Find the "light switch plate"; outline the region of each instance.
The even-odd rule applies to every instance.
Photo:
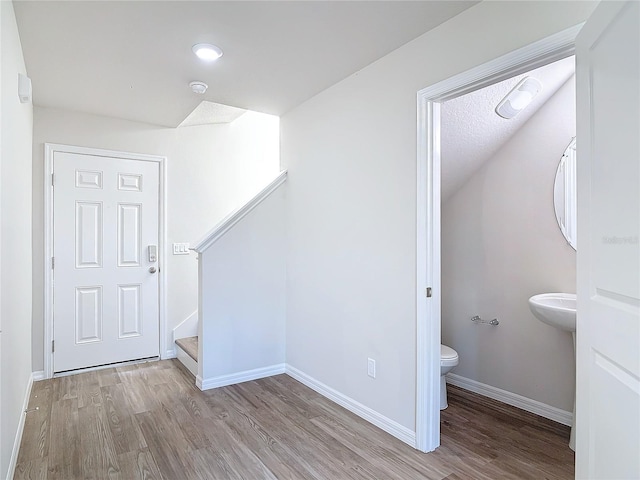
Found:
[[[173,243],[173,254],[176,255],[188,255],[189,253],[189,248],[190,244],[188,243]]]

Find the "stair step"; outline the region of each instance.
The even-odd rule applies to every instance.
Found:
[[[192,337],[188,337],[175,340],[175,343],[190,357],[197,362],[198,360],[198,339],[197,335]]]

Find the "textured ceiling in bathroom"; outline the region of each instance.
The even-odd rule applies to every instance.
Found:
[[[442,120],[441,143],[442,160],[441,175],[442,201],[444,202],[456,191],[488,160],[499,150],[502,145],[538,111],[575,72],[575,57],[570,57],[529,72],[451,100],[444,103],[441,110]],[[494,110],[497,104],[525,76],[535,77],[543,83],[543,90],[524,111],[511,120],[506,120],[498,116]]]

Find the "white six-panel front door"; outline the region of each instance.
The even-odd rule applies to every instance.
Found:
[[[105,157],[75,153],[55,152],[53,160],[54,179],[53,200],[54,303],[53,307],[54,373],[150,357],[159,356],[158,248],[159,234],[159,166],[157,162]]]

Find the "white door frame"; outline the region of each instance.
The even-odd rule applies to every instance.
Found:
[[[417,295],[416,316],[417,320],[416,415],[416,449],[425,452],[434,451],[440,444],[440,412],[439,408],[440,388],[441,301],[440,214],[440,103],[502,81],[574,54],[576,37],[583,24],[580,24],[553,35],[421,90],[417,94],[417,251]],[[431,288],[431,297],[426,297],[427,288]]]
[[[162,359],[173,357],[173,349],[167,348],[166,319],[166,260],[167,256],[166,247],[166,197],[165,193],[166,181],[166,157],[161,156],[122,152],[84,147],[45,143],[44,159],[45,163],[44,186],[44,255],[43,262],[44,284],[44,377],[48,379],[53,377],[53,354],[52,350],[53,332],[53,271],[52,267],[53,247],[53,161],[55,152],[73,153],[100,157],[155,162],[159,164],[159,253],[158,257],[159,279],[159,352]]]

